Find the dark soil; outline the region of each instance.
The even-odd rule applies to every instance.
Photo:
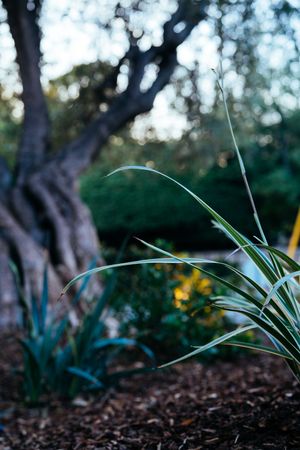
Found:
[[[0,435],[0,450],[71,449],[182,449],[249,449],[253,450],[268,449],[300,449],[299,411],[300,389],[282,361],[275,357],[253,356],[226,363],[222,362],[205,367],[195,362],[190,362],[165,371],[160,371],[122,381],[118,388],[111,389],[92,398],[78,398],[72,403],[53,400],[43,407],[32,409],[25,407],[20,400],[20,382],[17,377],[11,375],[11,369],[16,368],[20,360],[13,338],[6,336],[0,340],[1,351],[0,362],[0,419],[2,431]]]

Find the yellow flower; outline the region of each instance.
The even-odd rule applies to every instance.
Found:
[[[177,301],[188,300],[189,298],[189,297],[188,293],[184,291],[184,290],[179,287],[176,287],[174,290],[174,294],[175,298]]]
[[[195,287],[198,293],[200,293],[204,295],[210,295],[212,292],[212,286],[211,281],[207,278],[203,278],[198,281]]]

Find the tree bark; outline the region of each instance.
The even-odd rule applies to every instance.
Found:
[[[3,0],[3,5],[7,12],[7,19],[15,45],[21,81],[23,86],[22,99],[24,106],[24,118],[23,129],[18,154],[16,171],[17,173],[17,182],[22,183],[27,175],[42,164],[49,144],[49,135],[50,129],[47,108],[41,85],[40,59],[41,55],[40,46],[40,30],[38,25],[38,21],[41,7],[40,0],[36,0],[32,3],[22,0]]]
[[[23,129],[15,171],[11,174],[5,162],[0,158],[0,326],[17,322],[18,289],[10,267],[12,260],[20,273],[20,287],[27,299],[41,296],[44,267],[48,264],[50,300],[55,301],[64,285],[74,276],[87,269],[91,261],[102,263],[97,235],[90,213],[78,196],[76,180],[98,155],[109,137],[137,116],[150,110],[156,96],[169,81],[177,63],[176,54],[177,47],[185,40],[199,21],[205,18],[206,1],[181,0],[177,10],[163,28],[163,43],[144,52],[140,50],[136,42],[132,42],[128,52],[100,87],[116,87],[118,72],[124,60],[128,61],[130,68],[127,90],[115,96],[107,111],[91,122],[79,137],[54,154],[49,153],[49,119],[40,79],[40,33],[38,22],[40,11],[40,1],[30,2],[15,0],[2,0],[7,13],[9,27],[14,40],[23,90],[24,116]],[[157,64],[158,76],[150,88],[145,92],[140,89],[146,68],[149,63]],[[90,284],[89,296],[97,295],[101,289],[101,282],[95,277]],[[176,25],[184,23],[180,32],[176,32]]]

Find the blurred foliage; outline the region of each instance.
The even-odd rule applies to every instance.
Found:
[[[209,248],[227,245],[222,237],[209,227],[209,217],[200,209],[191,208],[191,199],[164,180],[149,176],[126,174],[107,179],[102,178],[110,171],[124,164],[148,164],[173,176],[201,196],[244,233],[252,235],[255,226],[247,217],[249,208],[233,155],[229,132],[213,75],[208,74],[205,44],[198,45],[191,37],[189,52],[193,55],[189,64],[178,66],[174,74],[172,86],[166,87],[166,96],[171,105],[187,122],[179,141],[159,141],[154,125],[159,129],[159,124],[153,124],[143,116],[137,120],[145,123],[140,132],[131,124],[117,135],[111,137],[94,167],[81,180],[81,194],[90,207],[101,238],[117,246],[128,233],[146,237],[168,237],[180,247]],[[228,103],[238,141],[245,159],[251,183],[267,233],[273,242],[289,235],[300,199],[299,184],[300,137],[299,128],[299,39],[295,30],[297,23],[297,9],[290,1],[280,0],[265,2],[260,0],[252,1],[215,0],[210,3],[207,25],[210,30],[212,47],[220,54],[223,61],[225,85],[230,92]],[[89,122],[107,109],[115,94],[125,88],[128,65],[125,58],[119,78],[106,81],[106,77],[117,65],[116,56],[76,66],[67,73],[49,82],[45,88],[53,130],[53,151],[73,139]],[[121,35],[136,40],[137,45],[149,45],[156,35],[158,25],[152,19],[153,3],[146,0],[135,2],[116,1],[102,5],[101,0],[94,0],[87,9],[85,2],[79,2],[76,6],[81,21],[87,24],[96,20],[105,41]],[[17,146],[21,113],[19,93],[0,87],[0,154],[12,164]],[[158,21],[164,21],[172,5],[157,1],[157,10],[161,8]],[[71,2],[66,2],[65,20],[74,7]],[[270,58],[273,52],[279,62],[275,67]],[[105,13],[96,19],[100,6]]]
[[[193,201],[183,192],[165,180],[150,174],[122,173],[108,178],[104,178],[110,171],[124,164],[145,164],[166,172],[188,187],[213,207],[243,233],[252,236],[255,228],[253,220],[249,220],[250,208],[237,163],[228,147],[223,147],[221,135],[217,144],[224,150],[219,152],[217,165],[205,170],[201,168],[201,148],[210,142],[210,137],[198,142],[200,158],[194,153],[187,155],[183,166],[178,143],[148,143],[142,146],[135,142],[128,142],[117,145],[112,141],[103,154],[101,164],[97,165],[86,175],[82,178],[81,188],[82,196],[91,209],[98,230],[103,239],[111,243],[118,243],[128,234],[136,234],[144,238],[167,237],[181,248],[191,249],[220,248],[229,245],[223,236],[212,229],[208,215],[200,208],[193,208]],[[285,120],[283,132],[281,124],[261,127],[257,131],[256,140],[249,142],[241,149],[247,161],[247,170],[265,229],[272,243],[289,236],[300,200],[300,186],[299,182],[300,168],[300,138],[297,126],[299,112],[297,111]]]
[[[200,208],[193,208],[193,201],[184,193],[170,183],[155,176],[149,175],[128,173],[114,176],[110,178],[103,178],[103,172],[95,172],[82,180],[82,196],[90,208],[97,227],[103,239],[113,243],[119,243],[127,234],[136,235],[143,238],[166,237],[181,247],[189,248],[210,247],[222,247],[227,243],[223,236],[211,228],[209,216]],[[238,167],[234,166],[233,171],[225,171],[219,168],[210,171],[204,179],[188,173],[177,175],[177,179],[194,191],[219,210],[229,219],[238,225],[243,219],[245,232],[254,229],[246,218],[249,209],[242,183],[238,174]],[[232,208],[232,204],[238,204],[238,217],[236,208]],[[168,175],[176,175],[170,171]]]
[[[52,139],[55,144],[55,148],[60,147],[69,141],[75,139],[83,128],[101,112],[105,111],[115,94],[109,83],[104,83],[105,78],[112,70],[111,65],[99,61],[89,64],[83,64],[76,66],[69,72],[51,81],[47,89],[47,95],[50,117],[54,125]]]
[[[93,301],[86,302],[78,320],[78,303],[88,284],[89,278],[84,279],[78,292],[70,302],[71,306],[67,313],[58,315],[48,307],[48,283],[47,270],[45,270],[43,292],[40,299],[32,298],[30,304],[25,298],[20,290],[20,299],[24,315],[24,335],[21,340],[23,351],[23,373],[24,381],[23,386],[25,401],[34,404],[38,403],[45,394],[54,393],[67,398],[73,398],[81,392],[102,389],[124,377],[146,369],[113,370],[114,362],[124,348],[134,347],[145,353],[153,367],[154,361],[154,356],[150,349],[135,340],[117,337],[113,338],[108,337],[106,324],[107,306],[114,290],[116,278],[114,273],[107,281],[106,286],[101,296]]]
[[[226,243],[223,237],[209,227],[209,217],[199,208],[191,208],[191,200],[183,193],[165,181],[148,175],[122,174],[106,179],[102,177],[122,164],[145,164],[159,169],[173,176],[196,192],[245,233],[252,235],[254,227],[247,217],[249,207],[236,164],[233,160],[232,145],[221,105],[217,102],[211,111],[203,112],[201,96],[195,80],[201,79],[193,72],[195,78],[192,92],[186,88],[188,77],[177,83],[178,97],[190,103],[181,108],[181,112],[187,116],[189,128],[179,141],[137,140],[132,137],[130,127],[125,128],[118,136],[112,136],[103,150],[99,160],[81,180],[81,190],[83,198],[90,207],[101,238],[110,244],[119,245],[126,234],[137,234],[146,238],[167,237],[180,247],[193,248],[223,247]],[[277,113],[277,124],[266,124],[262,116],[255,114],[257,104],[255,98],[251,97],[252,105],[240,104],[229,95],[229,104],[239,143],[247,165],[251,183],[261,214],[262,220],[272,241],[289,236],[300,199],[299,186],[299,155],[300,151],[299,110],[288,112],[274,102],[263,110]],[[50,114],[53,124],[54,148],[58,147],[68,140],[73,139],[88,122],[106,109],[114,94],[107,83],[103,88],[104,77],[113,69],[108,63],[97,62],[74,67],[70,72],[49,83],[47,93]],[[0,115],[1,137],[1,153],[12,165],[19,129],[19,120],[16,116],[13,120],[17,97],[9,97],[1,89]],[[255,120],[248,120],[253,110]]]
[[[211,307],[211,297],[224,294],[224,289],[217,286],[209,279],[197,270],[193,270],[182,264],[174,265],[146,264],[141,266],[132,266],[120,269],[116,288],[113,295],[111,304],[114,316],[119,320],[119,335],[133,338],[153,349],[160,359],[165,361],[169,358],[176,357],[189,350],[192,345],[202,345],[213,339],[234,328],[234,323],[224,312]],[[201,356],[201,360],[209,361],[213,357],[230,358],[240,353],[239,349],[221,346],[212,349]],[[134,246],[129,247],[126,256],[126,261],[157,257],[151,250]],[[162,241],[156,243],[169,251],[173,247]],[[256,341],[253,332],[245,336],[246,341]],[[105,256],[109,261],[111,257],[111,251],[106,250]],[[183,257],[182,252],[177,255]]]
[[[261,144],[252,150],[253,157],[251,165],[251,178],[254,194],[258,200],[258,204],[265,227],[274,242],[280,235],[289,237],[296,215],[298,207],[300,203],[300,186],[299,182],[300,170],[300,134],[298,125],[300,117],[300,111],[296,110],[293,114],[283,118],[279,124],[271,126],[261,127],[258,142]]]

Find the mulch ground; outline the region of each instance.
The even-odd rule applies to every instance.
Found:
[[[168,370],[155,372],[147,375],[139,375],[121,382],[119,387],[108,390],[90,398],[77,398],[73,403],[54,400],[38,408],[27,408],[22,404],[19,393],[20,383],[17,377],[11,375],[11,369],[18,366],[20,357],[13,339],[8,336],[0,338],[0,419],[1,425],[0,450],[71,449],[158,449],[249,449],[253,450],[268,449],[300,449],[300,438],[299,427],[300,411],[299,407],[300,389],[281,360],[272,357],[252,356],[231,362],[219,362],[210,366],[203,366],[194,361]]]

